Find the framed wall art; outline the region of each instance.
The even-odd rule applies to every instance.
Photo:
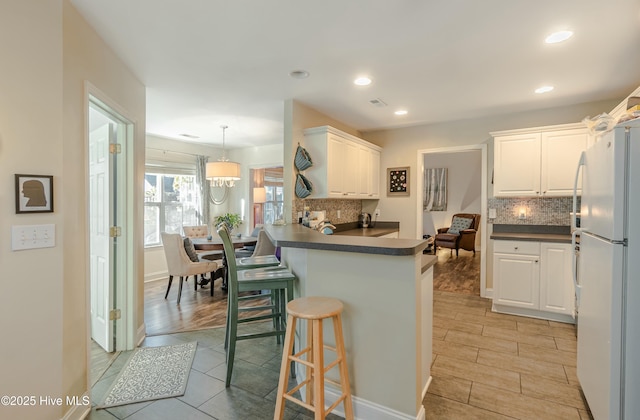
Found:
[[[53,176],[45,175],[35,175],[15,174],[15,195],[16,213],[38,213],[53,212]]]
[[[410,196],[410,186],[409,182],[410,172],[410,167],[399,167],[395,168],[387,168],[387,196]]]

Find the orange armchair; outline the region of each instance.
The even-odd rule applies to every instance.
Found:
[[[480,220],[480,214],[457,213],[452,216],[452,227],[440,228],[435,236],[435,242],[434,253],[437,247],[449,248],[453,251],[455,248],[457,257],[459,249],[463,249],[469,251],[473,251],[475,256],[475,240]],[[461,225],[464,228],[460,229]],[[466,228],[463,226],[469,226]]]

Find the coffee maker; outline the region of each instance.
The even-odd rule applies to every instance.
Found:
[[[371,214],[364,212],[359,215],[358,220],[358,227],[361,228],[367,228],[370,226],[371,220]]]

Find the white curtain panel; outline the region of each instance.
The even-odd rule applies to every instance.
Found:
[[[423,207],[424,211],[447,211],[447,168],[429,168],[425,169],[424,192],[424,196]]]
[[[210,193],[209,182],[206,178],[206,164],[208,160],[207,156],[200,155],[196,157],[196,182],[200,191],[199,202],[199,206],[200,212],[199,217],[201,225],[209,225],[210,204],[210,199],[209,197]]]

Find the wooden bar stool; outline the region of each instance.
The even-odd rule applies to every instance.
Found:
[[[353,419],[353,410],[343,338],[341,316],[343,305],[340,300],[327,297],[305,297],[290,301],[287,305],[288,316],[274,420],[283,420],[285,399],[302,406],[314,412],[314,420],[324,419],[340,402],[344,402],[345,419]],[[296,322],[298,318],[307,320],[307,347],[292,356],[295,337]],[[293,362],[303,364],[306,368],[306,379],[288,392],[288,380]],[[341,388],[342,393],[332,406],[325,410],[324,391],[324,385],[325,381],[333,384]],[[322,322],[324,318],[332,318],[336,344],[335,349],[324,344]],[[325,373],[339,364],[340,382],[336,382],[324,377]],[[336,360],[324,367],[324,348],[336,352]],[[299,389],[306,384],[305,402],[293,396]],[[302,355],[306,355],[306,359],[302,359]]]

